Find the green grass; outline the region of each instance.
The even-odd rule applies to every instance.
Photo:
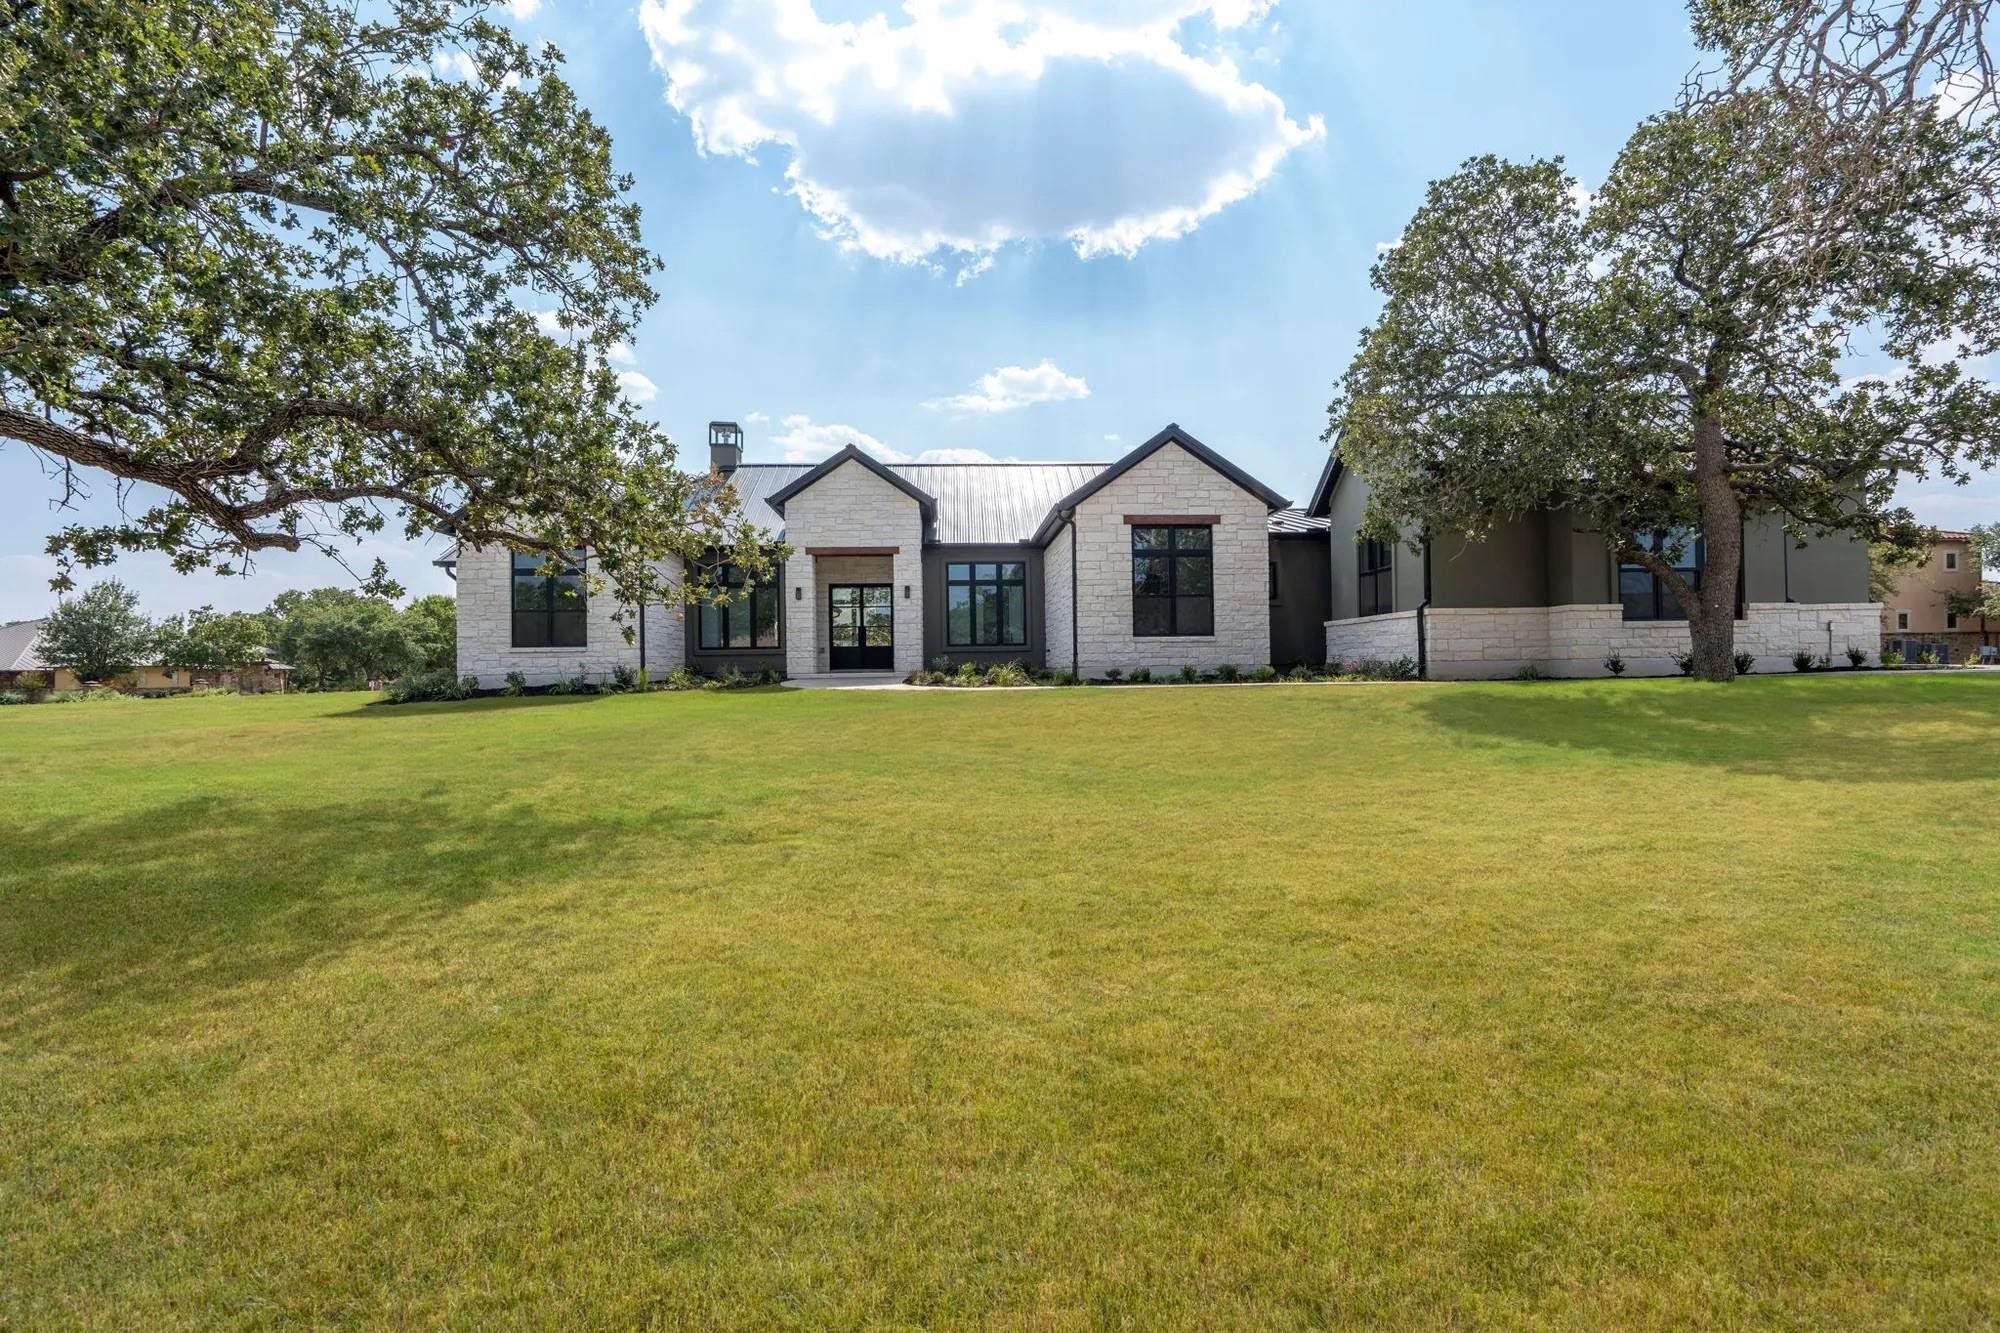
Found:
[[[1706,687],[1684,682],[1103,691],[692,694],[377,708],[349,695],[0,709],[0,1327],[952,1324],[1971,1324],[2000,1314],[2000,679],[1813,676]]]

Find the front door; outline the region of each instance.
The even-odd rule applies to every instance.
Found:
[[[831,670],[894,670],[892,585],[883,584],[829,586],[829,666]]]

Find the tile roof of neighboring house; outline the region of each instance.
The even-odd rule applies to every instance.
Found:
[[[1948,530],[1935,530],[1932,535],[1934,540],[1946,542],[1970,542],[1972,538],[1971,532]]]
[[[0,626],[0,671],[47,670],[47,664],[40,656],[36,649],[46,618],[9,622]]]
[[[1284,536],[1325,534],[1330,532],[1330,520],[1326,517],[1310,515],[1305,509],[1293,507],[1272,511],[1269,516],[1268,529],[1271,534]]]

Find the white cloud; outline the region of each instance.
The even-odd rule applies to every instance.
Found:
[[[650,378],[637,370],[637,358],[629,345],[621,341],[613,341],[604,351],[604,362],[619,368],[617,378],[622,390],[634,403],[642,405],[654,402],[658,396],[658,386]],[[543,309],[532,312],[537,329],[545,335],[565,345],[574,345],[581,331],[577,329],[566,329],[561,325],[559,311]]]
[[[1403,238],[1399,236],[1392,241],[1376,242],[1374,248],[1375,252],[1378,256],[1393,252],[1404,244]]]
[[[658,387],[650,378],[635,370],[618,371],[617,380],[626,397],[636,404],[650,404],[658,398]]]
[[[437,78],[449,82],[483,82],[481,72],[473,57],[463,50],[453,49],[434,54],[431,64],[432,71]],[[502,76],[499,87],[507,88],[517,88],[521,81],[519,74],[509,71]]]
[[[960,268],[955,277],[955,285],[962,287],[994,267],[995,261],[991,254],[985,254]]]
[[[768,425],[771,419],[768,415],[760,411],[753,411],[743,418],[744,424],[751,425]]]
[[[1115,444],[1122,442],[1122,435],[1115,433],[1104,435],[1104,442]]]
[[[807,414],[789,414],[781,420],[782,431],[773,436],[773,443],[783,450],[783,461],[794,463],[818,463],[852,444],[884,463],[942,464],[1011,461],[997,459],[981,450],[965,448],[931,448],[912,456],[896,449],[870,434],[850,425],[838,423],[817,423]]]
[[[542,7],[542,0],[508,0],[506,7],[513,19],[517,21],[526,21],[534,18]]]
[[[1000,367],[979,378],[968,392],[924,404],[928,408],[964,413],[1002,413],[1044,403],[1089,398],[1091,390],[1085,380],[1062,371],[1051,360],[1045,359],[1035,367],[1010,366]]]
[[[832,240],[874,257],[923,263],[946,251],[974,257],[957,269],[964,281],[984,271],[977,258],[1017,239],[1062,238],[1082,256],[1133,253],[1149,241],[1186,235],[1214,214],[1258,190],[1293,149],[1325,136],[1319,117],[1295,122],[1276,93],[1245,78],[1228,55],[1184,47],[1183,21],[1200,17],[1221,31],[1263,22],[1273,0],[905,0],[900,11],[846,23],[824,21],[811,0],[641,0],[642,25],[670,104],[685,116],[702,152],[748,158],[766,144],[788,149],[787,187]]]

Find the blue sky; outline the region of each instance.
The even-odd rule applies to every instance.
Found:
[[[1474,153],[1561,154],[1593,184],[1641,117],[1668,104],[1694,60],[1679,0],[1422,0],[623,0],[516,0],[497,11],[526,39],[560,47],[573,85],[612,132],[620,167],[634,175],[648,243],[667,263],[626,367],[633,389],[699,467],[710,418],[742,421],[751,462],[820,457],[852,439],[889,457],[1109,459],[1174,420],[1297,500],[1320,469],[1326,401],[1376,303],[1366,277],[1377,245],[1395,238],[1428,183]],[[0,445],[0,619],[43,614],[51,602],[43,538],[66,518],[48,507],[54,490],[24,448]],[[174,575],[161,561],[130,557],[115,568],[157,614],[203,603],[256,609],[282,588],[344,581],[324,556],[264,557],[250,578]],[[1904,495],[1924,520],[1957,527],[2000,512],[2000,485],[1990,476],[1969,489],[1913,484]],[[427,549],[384,540],[353,553],[358,568],[381,554],[413,592],[450,590]],[[83,517],[111,512],[112,485],[100,481]]]

